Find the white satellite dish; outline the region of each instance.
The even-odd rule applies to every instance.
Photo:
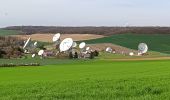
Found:
[[[80,49],[83,49],[86,45],[86,43],[85,42],[81,42],[79,46]]]
[[[35,54],[32,54],[32,58],[36,57],[35,56]]]
[[[107,47],[105,51],[111,53],[113,50],[111,47]]]
[[[77,47],[77,43],[75,42],[74,41],[72,46],[73,48]]]
[[[134,56],[134,54],[135,53],[131,52],[130,51],[129,56]]]
[[[37,46],[37,42],[34,42],[34,46]]]
[[[70,49],[72,47],[73,43],[73,42],[72,38],[68,38],[64,39],[61,43],[59,47],[60,48],[60,52],[66,51]]]
[[[44,52],[44,50],[40,50],[38,53],[39,56],[42,56]]]
[[[54,35],[52,40],[54,41],[52,42],[55,42],[59,40],[61,35],[62,34],[58,33]]]
[[[138,51],[143,54],[147,52],[148,51],[148,47],[146,43],[140,43],[138,46]]]
[[[25,49],[30,41],[31,40],[30,36],[25,43],[23,47],[23,49]]]
[[[90,47],[86,47],[86,51],[89,51],[90,49]]]

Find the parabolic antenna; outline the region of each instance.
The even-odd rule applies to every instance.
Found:
[[[86,45],[86,43],[85,42],[81,42],[79,46],[80,49],[83,49]]]
[[[66,51],[70,49],[72,47],[73,43],[73,42],[72,38],[68,38],[64,39],[61,43],[59,47],[60,48],[60,52]]]
[[[55,42],[59,40],[61,35],[59,34],[61,33],[58,33],[54,35],[52,40],[54,41],[52,42]]]
[[[73,48],[77,47],[77,43],[75,42],[74,41],[72,46]]]
[[[44,52],[44,50],[40,50],[38,53],[39,56],[42,56]]]
[[[36,57],[35,56],[35,54],[32,54],[32,58]]]
[[[30,36],[25,43],[23,47],[23,49],[25,49],[30,41],[31,40]]]
[[[37,42],[34,42],[34,46],[37,46]]]
[[[111,53],[113,51],[111,47],[107,47],[105,51]]]
[[[135,53],[131,52],[130,51],[129,56],[133,56],[134,54]]]
[[[138,51],[143,54],[144,52],[145,54],[148,50],[148,47],[146,43],[140,43],[138,46]]]
[[[86,51],[89,51],[90,49],[90,47],[86,47]]]

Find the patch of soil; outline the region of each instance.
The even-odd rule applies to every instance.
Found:
[[[87,40],[101,38],[105,37],[102,35],[88,34],[61,34],[61,40],[62,40],[66,38],[72,38],[74,41]],[[29,39],[27,38],[31,37],[31,40],[39,41],[46,42],[52,42],[52,37],[53,39],[54,34],[34,34],[30,35],[12,35],[12,36],[24,39]]]

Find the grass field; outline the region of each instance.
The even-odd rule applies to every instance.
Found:
[[[65,59],[49,58],[41,59],[39,58],[41,57],[37,56],[34,58],[31,57],[31,55],[27,55],[27,58],[13,59],[0,59],[0,64],[23,64],[38,63],[41,65],[49,65],[64,64],[77,63],[84,62],[88,62],[92,60],[90,59]],[[116,60],[121,59],[119,60],[124,59],[136,59],[140,58],[142,59],[149,58],[153,59],[151,58],[169,57],[170,55],[168,54],[167,54],[156,52],[149,52],[149,55],[143,56],[131,56],[119,54],[113,54],[102,52],[101,51],[98,57],[95,57],[94,61],[95,60],[114,60],[112,61]]]
[[[101,43],[111,43],[115,44],[129,48],[133,49],[137,49],[139,43],[147,43],[148,47],[149,45],[149,50],[154,51],[165,53],[170,53],[170,35],[168,34],[164,35],[166,34],[116,34],[111,36],[98,39],[96,39],[85,41],[85,42],[90,44]]]
[[[14,100],[18,99],[23,100],[38,100],[43,99],[43,100],[65,99],[72,100],[70,99],[83,100],[91,99],[98,100],[104,100],[108,99],[125,100],[168,100],[170,97],[170,78],[169,80],[170,74],[170,61],[128,61],[122,62],[104,61],[100,61],[92,60],[94,61],[87,62],[71,63],[67,64],[47,65],[39,67],[28,67],[6,68],[0,68],[0,99],[5,100]]]
[[[19,34],[19,32],[17,31],[12,30],[8,30],[0,29],[0,36],[15,35]]]
[[[105,53],[101,52],[99,57],[93,60],[86,59],[86,60],[53,59],[41,59],[37,57],[33,60],[30,55],[25,59],[0,59],[0,64],[8,63],[19,64],[36,63],[40,63],[42,66],[33,66],[9,68],[1,67],[0,70],[0,100],[62,100],[113,100],[111,99],[120,100],[169,100],[170,96],[170,66],[169,68],[170,62],[169,60],[161,60],[153,61],[155,60],[145,61],[114,61],[114,59],[129,59],[148,58],[165,57],[169,56],[170,52],[170,35],[164,35],[158,34],[154,35],[134,34],[119,34],[99,39],[90,40],[84,42],[91,43],[112,43],[127,47],[133,49],[137,49],[137,47],[140,42],[144,42],[148,44],[150,52],[148,56],[139,57],[135,56],[132,57],[123,55]],[[15,31],[8,32],[4,30],[0,30],[0,35],[9,35],[17,33]],[[159,52],[152,52],[157,51]]]

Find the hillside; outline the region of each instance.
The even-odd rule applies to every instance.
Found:
[[[150,52],[151,51],[155,51],[159,52],[166,53],[170,54],[170,34],[165,35],[161,34],[153,34],[155,35],[147,34],[118,34],[114,35],[107,37],[96,39],[84,41],[89,44],[104,43],[111,43],[119,45],[125,47],[133,49],[136,49],[137,51],[138,45],[139,43],[143,42],[148,44]]]
[[[46,26],[13,26],[9,27],[3,28],[9,30],[13,30],[22,31],[24,35],[25,34],[29,34],[42,33],[46,34],[47,33],[57,33],[59,32],[63,34],[93,34],[106,35],[110,35],[108,36],[115,34],[129,33],[133,33],[140,34],[138,33],[147,34],[170,34],[170,27],[62,27]]]

